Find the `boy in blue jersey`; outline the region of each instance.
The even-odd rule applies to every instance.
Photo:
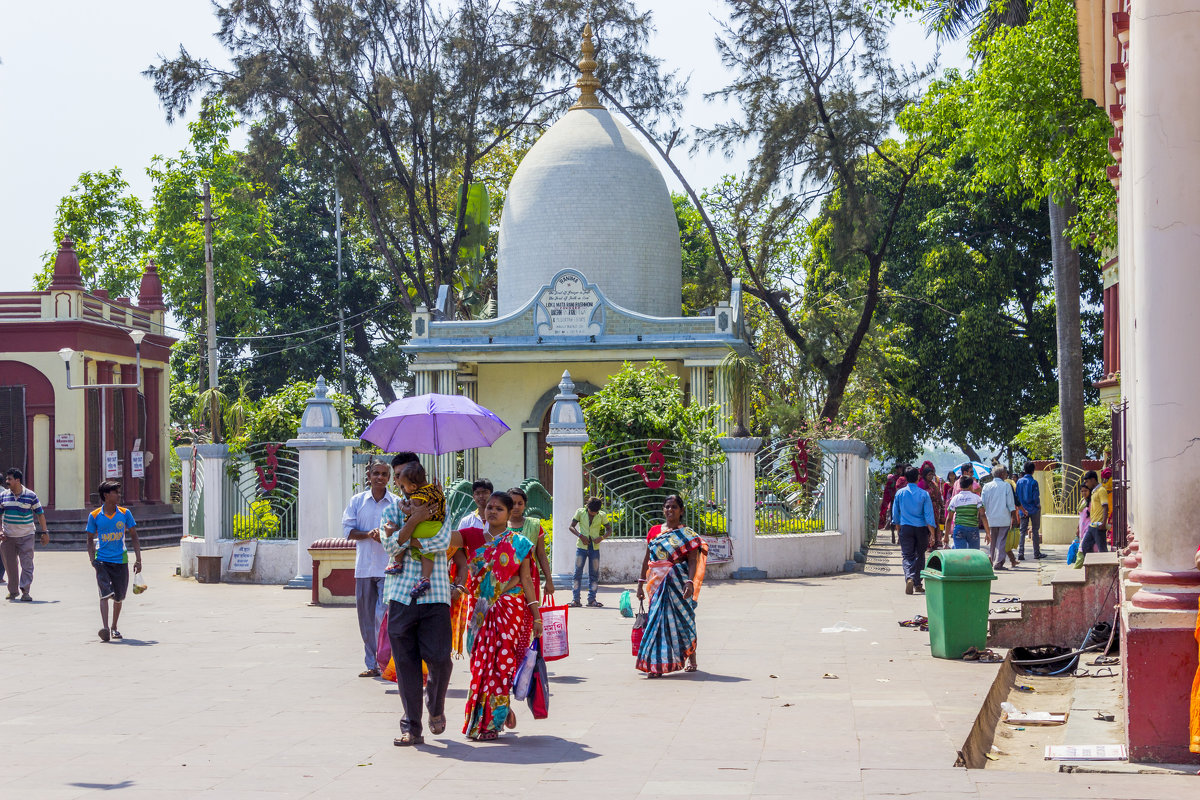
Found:
[[[100,608],[103,626],[98,634],[102,641],[123,639],[117,625],[129,582],[128,553],[126,542],[127,536],[135,553],[134,572],[140,574],[142,566],[140,547],[133,516],[128,509],[117,505],[121,485],[115,481],[103,481],[97,489],[103,505],[89,514],[86,530],[88,535],[88,554],[96,573],[100,597]],[[109,599],[113,600],[112,626],[109,626]]]

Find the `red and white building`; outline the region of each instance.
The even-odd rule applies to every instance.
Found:
[[[137,303],[129,298],[110,298],[105,291],[85,292],[72,240],[66,238],[57,254],[52,282],[45,291],[0,292],[0,470],[17,467],[44,504],[53,535],[51,540],[60,545],[78,543],[86,511],[97,506],[96,486],[115,471],[123,485],[122,504],[132,506],[139,523],[170,519],[168,352],[175,340],[165,333],[162,286],[152,263],[143,274]],[[126,387],[103,388],[118,383]]]

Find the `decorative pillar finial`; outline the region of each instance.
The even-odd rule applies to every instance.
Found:
[[[604,109],[596,94],[601,84],[594,74],[597,64],[593,57],[595,50],[592,39],[592,30],[589,22],[585,27],[583,33],[581,51],[582,55],[577,65],[581,73],[575,84],[579,88],[581,93],[576,103],[571,106],[571,110],[580,109]]]

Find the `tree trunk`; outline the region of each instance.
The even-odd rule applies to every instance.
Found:
[[[954,442],[970,461],[982,462],[978,452],[965,441],[956,441]]]
[[[1085,456],[1083,372],[1080,313],[1080,254],[1066,237],[1067,222],[1076,212],[1075,202],[1071,199],[1060,205],[1050,198],[1049,213],[1056,308],[1057,351],[1062,442],[1061,462],[1078,467]]]

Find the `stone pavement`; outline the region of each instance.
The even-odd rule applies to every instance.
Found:
[[[904,596],[894,546],[877,546],[864,573],[822,578],[705,585],[700,600],[700,672],[650,682],[633,670],[628,622],[616,613],[618,587],[602,590],[607,609],[571,611],[571,657],[551,664],[551,719],[535,723],[521,705],[519,732],[494,743],[470,743],[459,732],[469,674],[466,663],[456,662],[448,704],[449,730],[419,749],[393,748],[400,707],[392,684],[357,678],[362,652],[352,608],[309,608],[306,593],[258,585],[203,585],[173,577],[178,549],[146,552],[147,594],[128,599],[121,626],[125,643],[100,643],[94,579],[83,553],[39,552],[33,602],[0,606],[0,737],[0,797],[43,799],[87,797],[323,797],[470,798],[499,793],[530,798],[804,797],[825,800],[880,798],[1180,798],[1200,796],[1200,778],[1192,776],[1020,773],[955,769],[955,758],[998,667],[929,657],[926,636],[895,624],[925,610],[922,596]],[[1018,594],[1037,579],[1032,564],[995,582],[995,595]],[[862,632],[820,633],[840,621],[867,629]]]

